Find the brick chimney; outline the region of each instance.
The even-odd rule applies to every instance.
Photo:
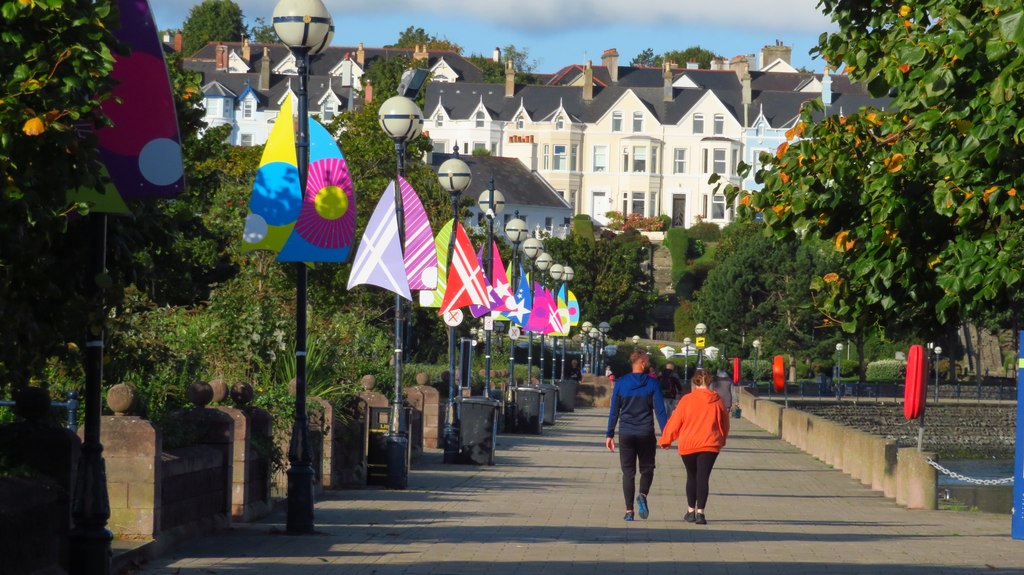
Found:
[[[593,73],[592,62],[588,60],[584,68],[584,73],[582,90],[582,99],[585,101],[591,101],[593,98]]]
[[[364,104],[370,104],[373,100],[373,86],[371,80],[367,79],[364,85]]]
[[[429,57],[426,43],[422,45],[417,45],[414,50],[412,57],[414,62],[422,60],[426,61]]]
[[[271,60],[268,46],[264,46],[260,64],[258,85],[258,89],[262,92],[269,91],[270,85],[270,78]]]
[[[616,49],[612,48],[604,51],[602,55],[602,64],[608,71],[611,83],[617,83],[618,79],[618,63],[619,55]]]
[[[729,64],[730,68],[736,73],[738,78],[742,80],[743,77],[749,73],[749,61],[745,55],[733,57]]]
[[[511,59],[506,62],[505,77],[505,97],[509,98],[513,97],[515,90],[515,68]]]
[[[669,61],[665,61],[663,65],[663,100],[666,102],[670,102],[674,100],[673,85],[673,73]]]
[[[792,48],[784,45],[781,40],[776,40],[775,44],[771,46],[766,46],[762,48],[761,55],[761,69],[763,69],[775,61],[780,59],[787,64],[791,63],[791,58]]]
[[[493,52],[492,59],[493,62],[500,62],[501,56],[501,51],[499,47],[495,47]]]
[[[173,44],[175,52],[181,52],[183,48],[183,36],[180,31],[176,31],[174,37],[174,44]]]
[[[362,41],[357,45],[356,58],[356,62],[361,68],[365,68],[365,53]]]
[[[247,64],[251,63],[251,45],[247,37],[243,37],[241,50],[242,52],[241,57]]]
[[[227,69],[228,57],[228,47],[222,44],[218,44],[215,49],[215,69],[218,71],[224,71]]]

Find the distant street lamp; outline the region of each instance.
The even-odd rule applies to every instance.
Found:
[[[610,330],[610,325],[606,322],[602,321],[598,326],[598,329],[601,335],[601,362],[599,368],[603,369],[607,361],[606,351],[607,343],[606,345],[607,335]]]
[[[442,188],[449,192],[451,199],[453,226],[448,248],[448,263],[452,262],[458,222],[458,208],[460,196],[470,185],[472,176],[469,166],[458,156],[458,146],[456,146],[452,157],[441,164],[438,170],[438,178]],[[448,332],[449,344],[449,360],[448,381],[449,385],[448,404],[444,432],[444,463],[457,463],[459,452],[459,420],[456,410],[455,393],[456,326],[449,326]]]
[[[703,369],[703,350],[704,346],[700,340],[704,339],[702,337],[706,331],[706,325],[702,323],[697,323],[695,327],[695,333],[699,339],[697,347],[698,351],[698,360],[697,369]]]
[[[513,245],[511,264],[512,275],[511,280],[511,289],[513,296],[518,291],[519,283],[519,246],[527,239],[529,234],[526,222],[518,217],[517,211],[514,218],[507,222],[504,229],[506,236]],[[505,416],[506,430],[513,431],[515,427],[516,417],[515,395],[514,391],[515,383],[515,355],[516,341],[511,339],[512,329],[510,324],[510,365],[508,381],[505,392]]]
[[[568,266],[564,266],[562,277],[566,287],[566,301],[568,306],[569,294],[569,285],[574,277],[574,271],[572,267]],[[565,380],[566,344],[566,337],[561,338],[561,364],[560,379]],[[567,333],[571,328],[571,317],[570,319],[570,326],[568,326]]]
[[[684,373],[683,382],[688,385],[690,383],[688,380],[688,363],[689,351],[692,344],[692,340],[686,336],[683,341],[683,355]]]
[[[522,253],[530,260],[530,268],[528,277],[528,281],[534,281],[534,264],[536,259],[540,256],[543,251],[543,242],[537,238],[529,238],[523,242],[522,249]],[[527,385],[532,385],[533,349],[533,332],[528,330],[528,364]],[[528,285],[526,289],[532,291],[532,285]]]
[[[566,267],[561,264],[555,263],[549,267],[548,272],[549,277],[555,282],[553,288],[557,298],[558,283],[564,276]],[[553,340],[552,351],[551,370],[551,378],[552,380],[556,379],[558,358],[557,353],[557,340]],[[542,341],[542,351],[543,349],[543,339]]]
[[[286,531],[291,534],[308,534],[314,531],[314,507],[313,484],[315,477],[308,426],[306,398],[307,390],[306,379],[307,265],[303,262],[296,262],[296,394],[294,418],[288,453]],[[300,190],[305,193],[308,175],[309,153],[308,118],[308,85],[310,56],[318,54],[332,41],[334,27],[330,13],[321,0],[282,0],[275,6],[272,17],[272,24],[281,41],[289,47],[296,61],[298,81],[298,127],[295,140]]]
[[[835,347],[837,353],[837,357],[835,369],[835,375],[834,379],[835,383],[835,394],[837,400],[841,400],[843,393],[843,387],[840,380],[841,374],[841,353],[844,348],[844,343],[838,342]]]
[[[580,332],[583,338],[584,345],[584,349],[586,356],[583,364],[591,374],[596,372],[596,370],[593,366],[593,355],[590,343],[590,333],[593,328],[593,323],[586,321],[582,323]]]
[[[935,385],[935,399],[936,405],[939,401],[939,360],[943,350],[940,346],[936,345],[933,350],[934,354],[934,364],[933,368]]]
[[[759,358],[760,350],[762,343],[759,339],[756,339],[751,343],[755,350],[755,359],[754,378],[753,376],[755,390],[757,389],[758,383],[757,379],[759,374]],[[771,385],[769,385],[769,398],[771,393]]]
[[[494,219],[502,213],[505,205],[505,199],[502,193],[495,189],[493,175],[489,183],[488,189],[481,193],[478,199],[478,207],[487,219],[487,241],[484,251],[484,269],[487,279],[492,285],[494,284],[493,251]],[[485,397],[490,398],[491,382],[491,360],[492,330],[487,328],[488,323],[485,323],[486,336],[485,345]],[[485,322],[490,321],[485,318]]]
[[[540,284],[543,288],[546,283],[545,279],[547,270],[553,265],[553,259],[551,255],[546,252],[542,252],[536,259],[534,263],[540,272]],[[541,330],[540,339],[540,353],[539,362],[540,370],[539,383],[544,384],[545,362],[545,332]],[[536,294],[533,295],[536,299]]]
[[[597,374],[600,366],[598,354],[598,345],[600,334],[599,330],[596,328],[592,328],[589,332],[591,342],[591,358],[592,368],[595,374]]]

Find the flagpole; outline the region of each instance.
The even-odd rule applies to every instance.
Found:
[[[552,256],[545,252],[536,258],[536,267],[540,270],[541,280],[540,284],[543,290],[545,287],[548,269],[552,266],[553,262]],[[539,361],[540,371],[539,384],[544,385],[545,343],[545,332],[541,330],[540,337],[540,354]]]
[[[484,273],[489,284],[494,286],[493,251],[494,220],[503,210],[505,201],[502,194],[495,189],[493,173],[489,181],[488,189],[482,193],[478,201],[478,205],[485,214],[488,221],[487,243],[484,253]],[[485,387],[484,396],[490,399],[491,389],[491,359],[493,320],[488,324],[489,314],[484,316],[485,344]]]
[[[514,311],[519,312],[519,303],[516,297],[519,286],[519,246],[528,237],[528,231],[526,227],[526,222],[519,218],[519,212],[515,211],[513,219],[505,224],[505,234],[513,246],[511,262],[512,277],[511,282],[511,291],[517,307]],[[515,356],[516,340],[511,338],[512,320],[510,316],[510,343],[509,374],[505,396],[505,428],[507,432],[516,432],[515,378]]]
[[[529,238],[523,244],[523,254],[530,259],[530,272],[527,280],[528,284],[526,289],[533,289],[529,282],[532,282],[534,277],[534,262],[540,255],[543,249],[543,243],[538,238]],[[528,330],[528,341],[529,345],[528,352],[528,362],[527,385],[532,385],[533,349],[533,330]]]
[[[458,227],[458,206],[461,194],[470,185],[472,176],[468,165],[459,158],[459,149],[456,143],[452,157],[441,165],[438,171],[438,176],[441,186],[450,193],[452,212],[452,231],[449,242],[447,261],[450,267],[453,260],[455,244]],[[458,462],[459,446],[459,417],[456,409],[455,386],[456,330],[455,326],[449,324],[448,335],[449,342],[448,401],[445,422],[443,444],[444,453],[443,462],[447,464],[454,464]]]

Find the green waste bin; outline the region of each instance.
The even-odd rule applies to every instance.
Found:
[[[496,415],[500,405],[498,401],[482,397],[469,397],[461,399],[461,414],[459,464],[495,465],[494,451],[497,419]]]

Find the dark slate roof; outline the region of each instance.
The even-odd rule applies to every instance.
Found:
[[[232,73],[216,69],[216,52],[218,43],[211,42],[184,61],[184,68],[201,73],[203,90],[205,94],[225,95],[229,92],[237,96],[243,94],[248,84],[257,94],[261,105],[274,109],[291,84],[293,92],[298,90],[297,76],[271,74],[269,91],[259,91],[259,71],[262,64],[264,48],[268,50],[271,70],[291,55],[289,49],[285,45],[256,43],[251,44],[250,73]],[[353,58],[358,48],[331,46],[312,60],[310,67],[309,97],[311,103],[320,102],[329,90],[333,90],[343,104],[347,102],[349,88],[340,86],[341,78],[329,76],[328,73],[347,57]],[[482,73],[471,62],[452,51],[430,51],[428,65],[433,66],[442,58],[465,79],[476,82],[482,80]],[[372,66],[375,61],[403,55],[412,58],[412,49],[364,48],[366,69]],[[239,42],[220,42],[229,50],[241,56],[243,45]]]
[[[526,205],[568,209],[570,208],[546,182],[537,174],[529,170],[522,162],[515,158],[488,156],[460,155],[461,159],[467,163],[473,175],[470,185],[463,193],[464,197],[476,198],[489,187],[492,175],[495,183],[495,188],[501,191],[508,205]],[[432,159],[433,166],[437,167],[453,155],[434,153]]]

